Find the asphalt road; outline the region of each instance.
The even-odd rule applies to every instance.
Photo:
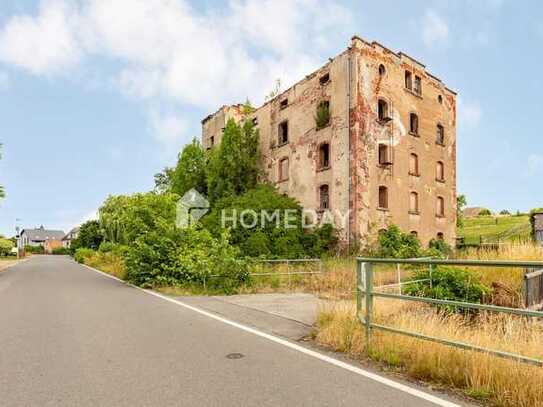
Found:
[[[83,267],[64,257],[43,256],[34,258],[0,273],[0,406],[317,406],[335,406],[422,407],[448,404],[428,400],[363,376],[289,346],[252,333],[134,288]],[[243,354],[241,358],[228,358],[232,354]]]

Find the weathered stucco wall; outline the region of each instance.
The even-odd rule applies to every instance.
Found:
[[[349,233],[364,244],[372,241],[380,230],[397,223],[405,232],[416,232],[424,244],[441,233],[449,243],[454,243],[456,218],[456,95],[437,79],[426,72],[423,65],[403,54],[394,53],[376,43],[369,44],[355,36],[349,48],[321,68],[262,106],[249,116],[243,117],[240,105],[222,108],[202,121],[204,148],[211,147],[210,138],[214,137],[214,144],[218,144],[227,120],[231,117],[237,121],[254,120],[259,131],[264,170],[267,178],[278,186],[279,190],[295,198],[306,208],[319,210],[319,187],[325,184],[329,186],[331,211],[344,214],[350,212],[350,222],[340,235],[346,240]],[[327,127],[317,130],[315,118],[318,104],[324,100],[330,103],[331,120]],[[406,69],[422,79],[422,95],[405,89],[404,73]],[[330,168],[319,170],[319,147],[323,143],[330,143]],[[391,145],[392,165],[379,165],[378,143]],[[380,98],[387,101],[392,119],[385,124],[378,121],[377,105]],[[420,119],[418,136],[409,134],[409,113],[416,113]],[[419,193],[419,214],[409,214],[409,192]],[[419,176],[409,175],[409,157],[413,152],[419,156]],[[388,209],[378,208],[379,186],[388,187]],[[279,125],[288,121],[289,141],[283,144],[279,143]],[[438,161],[444,162],[445,182],[436,181],[436,166]],[[445,217],[436,216],[437,196],[443,197],[445,202]],[[436,144],[437,123],[445,129],[445,146]],[[280,179],[280,162],[288,158],[289,165],[288,176]],[[323,85],[321,80],[327,73],[331,79]],[[380,75],[379,65],[384,65],[385,73]]]

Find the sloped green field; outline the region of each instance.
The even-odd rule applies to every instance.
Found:
[[[524,216],[498,216],[500,217],[485,216],[464,219],[464,227],[458,230],[458,236],[465,238],[465,244],[478,244],[482,236],[483,242],[490,242],[526,240],[530,238],[531,228],[528,215]]]

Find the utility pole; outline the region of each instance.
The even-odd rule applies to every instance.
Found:
[[[16,232],[16,238],[17,254],[17,258],[19,261],[21,253],[20,240],[21,242],[20,233],[20,228],[18,224],[21,220],[22,219],[16,218],[15,222],[16,224],[15,228]]]

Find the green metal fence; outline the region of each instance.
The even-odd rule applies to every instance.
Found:
[[[378,330],[408,336],[466,350],[479,352],[538,366],[543,367],[543,360],[528,357],[518,354],[489,349],[466,343],[426,335],[419,333],[380,324],[373,323],[374,298],[386,298],[398,300],[456,307],[466,309],[484,310],[499,313],[504,313],[527,317],[543,319],[543,312],[481,304],[404,295],[376,291],[374,285],[374,265],[380,264],[399,265],[420,265],[429,267],[431,277],[432,268],[440,265],[459,266],[520,268],[531,270],[543,268],[543,262],[490,261],[466,260],[391,259],[364,258],[357,258],[357,287],[356,292],[358,317],[365,328],[366,340],[369,348],[371,343],[372,330]],[[364,315],[361,314],[363,300],[365,304]]]

